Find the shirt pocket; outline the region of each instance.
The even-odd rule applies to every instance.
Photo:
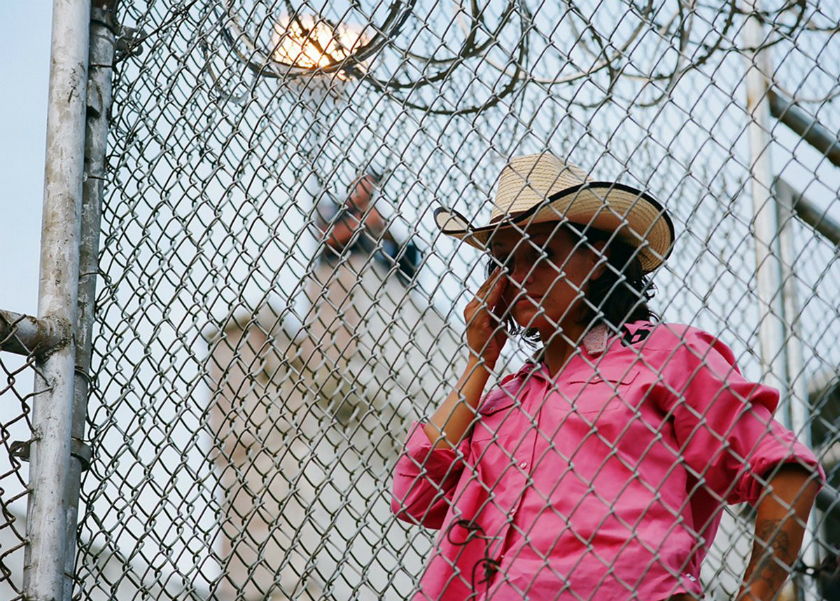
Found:
[[[502,441],[508,437],[516,417],[517,393],[521,394],[519,384],[515,382],[511,385],[496,388],[487,394],[478,409],[478,419],[473,426],[472,439],[473,448],[481,450],[488,446],[500,445]]]
[[[632,384],[639,372],[632,369],[628,370],[626,366],[604,366],[590,372],[574,374],[567,379],[568,389],[565,394],[569,398],[571,405],[571,411],[581,415],[586,415],[590,416],[613,411],[628,407],[631,395],[629,393]]]

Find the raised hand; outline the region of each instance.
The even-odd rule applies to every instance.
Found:
[[[464,311],[464,315],[467,327],[466,332],[468,346],[476,358],[482,359],[486,367],[493,368],[507,340],[507,333],[503,326],[502,319],[507,308],[502,298],[504,292],[507,285],[507,277],[498,266],[479,289],[475,296],[467,305]]]

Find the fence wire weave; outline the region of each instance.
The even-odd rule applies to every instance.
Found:
[[[123,36],[116,61],[88,427],[94,457],[83,481],[74,599],[406,599],[417,593],[425,564],[443,542],[436,531],[398,520],[391,507],[394,470],[412,424],[431,415],[454,388],[469,359],[463,313],[485,276],[486,258],[464,243],[439,233],[432,211],[446,206],[485,224],[503,166],[513,157],[548,151],[581,166],[594,181],[617,181],[651,192],[672,216],[677,230],[673,253],[657,274],[653,308],[666,321],[709,331],[727,344],[748,380],[777,386],[786,379],[761,367],[760,321],[776,317],[789,325],[779,353],[800,347],[801,369],[789,374],[776,417],[811,446],[826,472],[829,490],[840,488],[840,433],[838,269],[836,245],[791,214],[782,213],[792,245],[782,261],[791,295],[776,288],[769,310],[757,283],[754,209],[756,158],[749,141],[758,118],[748,110],[747,72],[760,67],[744,32],[751,17],[764,34],[759,44],[770,60],[769,84],[829,130],[836,131],[840,84],[837,5],[831,2],[688,2],[681,0],[540,3],[522,0],[484,2],[127,1],[118,6]],[[830,216],[840,212],[838,167],[775,119],[762,131],[773,177],[786,181]],[[755,518],[747,504],[728,506],[698,576],[707,599],[735,598],[749,559]],[[811,522],[795,584],[806,598],[829,598],[837,592],[838,512],[822,504]],[[518,370],[533,350],[513,339],[502,354],[488,388]],[[488,452],[506,465],[517,455],[500,443]],[[488,581],[506,580],[498,555]],[[1,364],[13,397],[17,373]],[[601,440],[617,453],[623,442],[602,434]],[[0,480],[21,483],[15,465]],[[3,488],[3,509],[20,496]],[[474,530],[470,545],[487,535]],[[486,589],[470,582],[479,599]],[[642,536],[630,526],[627,540]]]
[[[0,372],[2,376],[0,383],[0,399],[3,409],[0,425],[0,443],[3,449],[0,466],[0,596],[11,601],[23,599],[22,578],[24,559],[24,548],[27,540],[25,514],[28,495],[28,446],[33,431],[30,416],[32,405],[38,393],[33,390],[32,382],[37,369],[34,348],[21,357],[0,351]],[[7,322],[0,316],[3,332],[0,336],[0,348],[15,347],[25,351],[25,345],[18,336],[18,321]]]

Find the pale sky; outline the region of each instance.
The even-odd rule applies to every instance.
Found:
[[[33,2],[21,0],[6,0],[0,3],[0,47],[3,51],[0,63],[0,79],[5,85],[0,96],[0,174],[5,188],[0,201],[2,212],[0,224],[0,279],[5,285],[0,286],[0,309],[37,315],[38,276],[43,189],[51,18],[51,1]],[[819,156],[810,148],[799,146],[799,151],[806,156],[813,154],[816,163]],[[783,167],[796,170],[797,166],[784,162]],[[822,171],[833,171],[830,166],[824,165]],[[805,178],[813,175],[802,169]],[[796,143],[795,137],[791,136],[792,144]],[[835,173],[828,175],[830,181]]]
[[[0,79],[3,85],[0,95],[0,177],[5,187],[0,202],[0,309],[33,315],[37,314],[41,219],[42,211],[52,3],[48,1],[4,0],[0,5]],[[0,407],[0,419],[5,421],[18,415],[20,408],[11,392],[6,394]],[[31,371],[24,371],[13,380],[16,394],[26,394],[32,390],[33,378]],[[5,369],[16,370],[23,365],[24,358],[4,352],[0,358]],[[10,426],[9,435],[11,440],[25,440],[31,435],[22,421]],[[4,480],[4,495],[8,498],[21,493],[16,480]],[[11,510],[22,516],[25,511],[25,496],[10,505]],[[4,472],[12,467],[4,452],[0,458],[0,468]],[[20,469],[21,478],[28,479],[28,464],[24,463]],[[9,383],[4,377],[0,382],[0,390]]]
[[[4,86],[0,94],[0,180],[5,185],[0,201],[2,213],[0,220],[0,302],[0,308],[20,313],[37,314],[39,254],[43,190],[49,60],[52,3],[47,1],[5,0],[0,3],[0,46],[3,58],[0,62],[0,80]]]

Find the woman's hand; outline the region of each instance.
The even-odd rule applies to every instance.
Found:
[[[474,299],[469,302],[464,312],[467,325],[467,340],[471,353],[464,372],[454,389],[424,427],[425,432],[435,448],[454,448],[462,441],[475,416],[475,410],[481,398],[490,374],[507,339],[507,335],[501,321],[506,306],[502,297],[508,278],[497,268],[479,290]]]
[[[506,307],[502,297],[507,284],[507,277],[498,266],[480,288],[475,296],[465,308],[464,315],[467,326],[466,333],[467,343],[475,358],[482,359],[485,367],[489,369],[493,368],[507,340],[507,334],[502,321]]]

